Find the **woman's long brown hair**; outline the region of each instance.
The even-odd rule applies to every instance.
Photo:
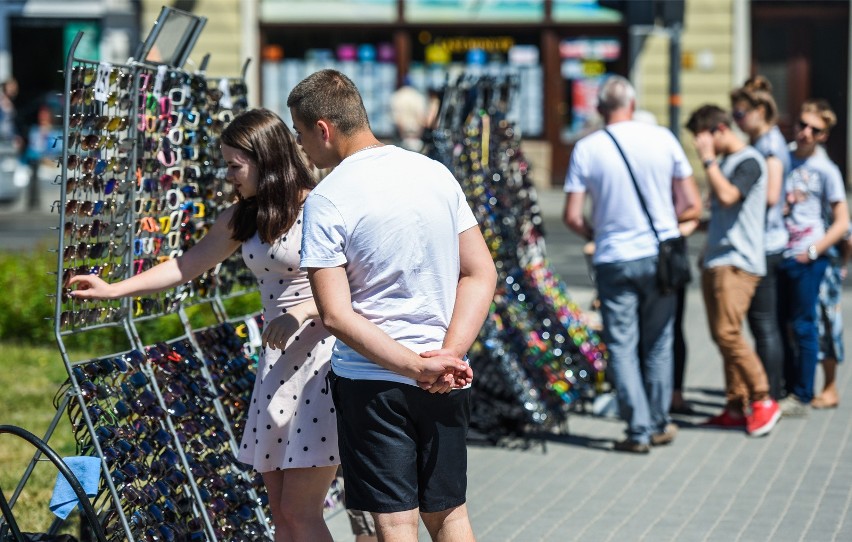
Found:
[[[303,191],[313,189],[317,183],[298,150],[294,137],[281,118],[272,111],[265,109],[253,109],[238,115],[222,132],[221,143],[245,152],[256,165],[258,176],[257,196],[246,199],[239,196],[230,224],[233,239],[243,242],[248,240],[257,232],[262,241],[271,244],[294,225],[303,202]]]

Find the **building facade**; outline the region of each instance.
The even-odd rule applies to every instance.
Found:
[[[561,185],[574,141],[597,126],[591,98],[602,77],[612,72],[629,76],[637,86],[639,107],[651,113],[660,124],[682,126],[688,112],[707,102],[727,106],[728,91],[756,72],[766,75],[773,83],[781,112],[780,126],[788,139],[803,99],[822,96],[832,102],[840,121],[827,146],[831,156],[846,170],[850,153],[849,38],[849,0],[686,0],[676,53],[680,92],[670,95],[674,34],[668,25],[632,24],[621,3],[591,0],[182,0],[0,0],[0,81],[14,74],[21,86],[19,105],[24,117],[35,102],[60,89],[67,45],[79,29],[85,32],[78,54],[86,58],[124,63],[151,29],[163,4],[203,16],[208,20],[185,66],[198,68],[208,54],[207,74],[232,76],[246,69],[251,102],[272,108],[286,117],[285,95],[309,71],[331,65],[352,75],[364,92],[372,124],[380,136],[391,139],[393,131],[386,105],[388,96],[406,78],[424,92],[465,70],[518,74],[522,83],[515,115],[524,137],[525,152],[534,164],[532,178],[540,185]],[[671,118],[673,103],[679,104],[678,119]]]

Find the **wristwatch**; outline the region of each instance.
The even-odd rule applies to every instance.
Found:
[[[807,255],[809,260],[813,261],[817,260],[817,259],[819,255],[817,251],[817,249],[815,245],[810,245],[807,249]]]
[[[702,161],[703,166],[705,170],[717,162],[713,159],[706,159]]]

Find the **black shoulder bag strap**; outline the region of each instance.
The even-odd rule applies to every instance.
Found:
[[[612,140],[623,159],[628,170],[642,208],[649,222],[651,228],[659,244],[660,241],[659,235],[654,225],[653,220],[648,210],[646,203],[640,190],[634,174],[624,152],[616,139],[610,131],[605,128],[604,131]]]

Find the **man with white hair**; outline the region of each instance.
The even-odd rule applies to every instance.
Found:
[[[661,294],[657,286],[656,273],[659,241],[678,237],[678,222],[698,218],[701,206],[691,167],[678,141],[668,129],[633,120],[636,93],[628,80],[620,76],[611,76],[599,87],[598,106],[606,127],[583,138],[574,147],[564,189],[567,194],[563,221],[569,228],[587,240],[594,240],[596,248],[593,260],[604,328],[603,333],[610,356],[609,361],[617,393],[621,417],[627,422],[626,439],[615,443],[615,450],[634,453],[648,453],[651,446],[673,442],[677,429],[668,416],[672,391],[673,369],[673,323],[675,312],[675,294]],[[583,215],[586,193],[593,200],[591,221]],[[647,212],[643,208],[637,188],[641,193]]]

